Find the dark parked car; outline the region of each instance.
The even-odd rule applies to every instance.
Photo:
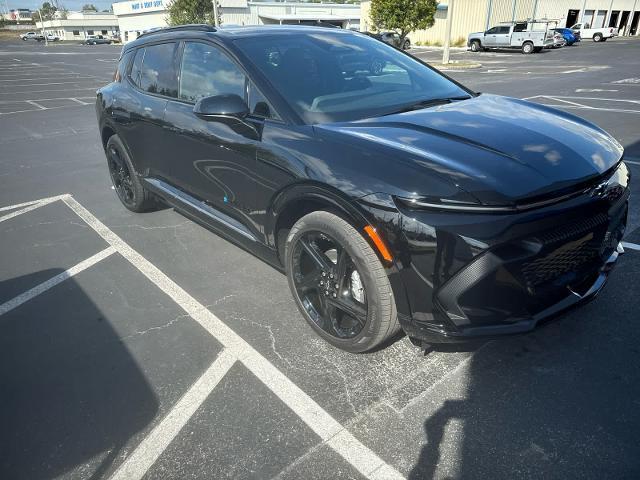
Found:
[[[164,202],[285,272],[294,298],[304,318],[323,339],[352,353],[372,349],[403,329],[411,338],[428,342],[448,342],[531,330],[542,320],[594,296],[601,289],[619,253],[627,215],[629,173],[622,159],[623,147],[607,133],[583,119],[549,107],[513,98],[474,93],[413,57],[363,35],[343,30],[308,27],[247,27],[216,30],[208,25],[169,28],[142,36],[124,47],[113,82],[98,91],[96,107],[102,141],[115,191],[126,208],[139,213]],[[336,59],[336,45],[385,61],[384,75],[346,75]],[[217,252],[191,252],[195,256]]]
[[[105,36],[101,35],[90,35],[81,43],[87,45],[112,44],[114,40]]]
[[[365,32],[365,34],[371,37],[395,47],[404,50],[409,50],[411,47],[410,39],[406,38],[403,41],[399,34],[395,32],[383,32],[377,33],[369,32]]]

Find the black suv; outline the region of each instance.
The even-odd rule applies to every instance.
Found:
[[[517,99],[474,93],[410,55],[364,35],[337,29],[269,26],[216,29],[202,25],[169,28],[148,33],[124,47],[113,82],[98,91],[96,107],[100,131],[114,188],[123,204],[135,213],[151,209],[163,202],[245,248],[287,274],[293,296],[306,321],[324,340],[351,352],[370,350],[403,329],[412,338],[433,343],[530,330],[541,320],[598,293],[619,253],[627,215],[629,172],[622,161],[623,147],[605,132],[577,116]],[[380,68],[369,67],[374,58]]]

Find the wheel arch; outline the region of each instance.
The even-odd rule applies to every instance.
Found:
[[[284,258],[284,247],[288,233],[294,224],[305,215],[314,211],[327,211],[333,213],[347,221],[360,232],[369,222],[363,212],[342,192],[330,186],[313,182],[306,182],[299,184],[291,185],[278,193],[274,198],[267,212],[267,221],[265,227],[265,235],[276,249],[281,263]]]
[[[112,136],[116,134],[116,132],[114,128],[109,125],[103,125],[103,126],[101,130],[101,139],[103,147],[106,151],[106,147],[108,139]]]

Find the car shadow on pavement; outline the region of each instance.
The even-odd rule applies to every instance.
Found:
[[[637,478],[640,474],[640,444],[636,439],[640,424],[640,332],[637,322],[640,303],[637,287],[640,276],[640,253],[627,253],[619,262],[608,285],[594,301],[559,317],[531,334],[495,340],[479,350],[466,367],[452,376],[442,388],[431,393],[424,422],[425,444],[408,478],[412,480],[439,478],[594,478]]]
[[[137,363],[109,322],[72,277],[0,317],[0,377],[2,384],[0,399],[0,478],[7,479],[92,478],[100,478],[110,471],[122,448],[137,434],[148,427],[158,412],[159,402]],[[50,278],[61,273],[57,268],[0,282],[0,290],[12,288],[11,283],[36,285],[43,276]]]

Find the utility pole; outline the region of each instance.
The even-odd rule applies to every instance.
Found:
[[[454,0],[449,0],[447,10],[447,20],[445,34],[445,38],[442,64],[448,64],[449,62],[450,39],[451,33],[453,14]]]
[[[45,46],[48,46],[48,42],[47,37],[45,33],[44,26],[44,21],[42,16],[41,9],[39,9],[37,10],[40,18],[41,26],[41,31],[45,42]]]
[[[218,14],[218,0],[212,0],[213,5],[214,19],[214,23],[215,27],[218,27],[219,25]]]

